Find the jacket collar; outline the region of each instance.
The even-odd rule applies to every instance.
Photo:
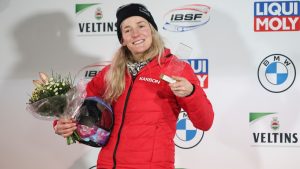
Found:
[[[169,56],[172,56],[170,49],[166,48],[165,48],[163,52],[162,57],[160,59],[160,65],[159,64],[159,60],[157,59],[159,59],[158,55],[153,58],[145,67],[142,67],[144,68],[140,70],[137,75],[145,71],[150,68],[152,68],[156,66],[159,66],[163,65],[170,61],[171,57]],[[130,76],[130,73],[128,72],[127,71],[126,76]]]

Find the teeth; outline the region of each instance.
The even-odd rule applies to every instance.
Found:
[[[144,42],[144,40],[141,40],[133,42],[134,45],[136,45]]]

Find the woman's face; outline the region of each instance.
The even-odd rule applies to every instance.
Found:
[[[142,17],[138,16],[133,16],[124,20],[121,25],[122,36],[123,40],[122,45],[127,47],[132,53],[135,59],[139,59],[143,54],[145,51],[149,49],[152,43],[152,35],[150,26],[147,20]]]

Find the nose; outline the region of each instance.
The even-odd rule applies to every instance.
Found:
[[[140,32],[139,31],[137,28],[133,28],[135,29],[132,29],[131,35],[134,37],[138,36]]]

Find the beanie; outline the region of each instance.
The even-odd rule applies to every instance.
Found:
[[[117,20],[116,25],[118,38],[121,44],[122,38],[121,27],[120,27],[122,22],[129,17],[134,16],[138,16],[142,17],[148,21],[156,30],[158,30],[157,26],[150,12],[144,5],[136,3],[131,3],[119,7],[116,14]]]

